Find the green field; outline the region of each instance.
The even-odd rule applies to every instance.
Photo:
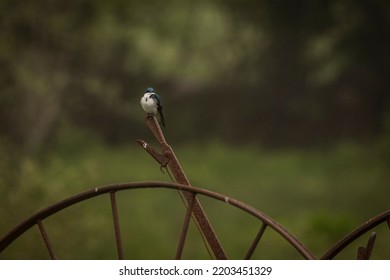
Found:
[[[200,144],[172,145],[179,160],[192,184],[238,199],[268,214],[301,240],[318,258],[336,241],[356,227],[377,214],[389,209],[389,153],[384,142],[364,146],[347,143],[325,150],[284,150],[270,151],[254,146],[229,146],[217,141]],[[1,198],[1,235],[19,222],[42,208],[74,194],[97,186],[121,182],[150,181],[170,181],[169,175],[161,173],[158,165],[134,142],[124,146],[108,146],[81,132],[56,143],[56,147],[50,147],[43,156],[15,159],[13,154],[3,145],[0,151],[3,157],[0,182]],[[170,259],[174,258],[185,210],[177,192],[165,189],[142,189],[118,193],[118,198],[125,258],[134,259]],[[44,221],[59,259],[115,259],[116,255],[109,196],[105,195],[77,204]],[[233,259],[242,259],[261,224],[258,220],[227,204],[204,197],[199,197],[229,257]],[[38,230],[34,227],[0,255],[0,259],[46,259],[48,255],[38,235]],[[300,257],[289,244],[271,230],[267,230],[254,256],[261,259],[295,259]],[[209,257],[195,226],[191,226],[183,257],[187,259],[201,259]],[[376,229],[378,237],[372,258],[387,259],[390,255],[390,244],[387,226],[383,225]],[[366,244],[367,236],[357,241],[339,257],[348,259],[355,258],[357,247]]]

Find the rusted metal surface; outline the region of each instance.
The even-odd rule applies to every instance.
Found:
[[[258,244],[266,229],[267,225],[266,223],[262,223],[262,225],[254,240],[251,245],[245,257],[247,260],[251,258]]]
[[[320,259],[332,259],[355,240],[364,234],[370,231],[377,226],[381,224],[386,222],[390,230],[390,209],[380,214],[364,223],[351,232],[341,239],[328,250]]]
[[[160,145],[162,153],[159,153],[155,150],[143,140],[138,140],[137,142],[159,163],[161,167],[168,167],[172,173],[177,183],[187,185],[191,185],[183,170],[172,148],[168,144],[166,140],[159,124],[155,117],[148,115],[145,119],[147,125]],[[226,254],[213,228],[198,199],[190,192],[183,191],[182,194],[183,200],[186,201],[186,206],[189,207],[190,203],[193,203],[192,211],[195,222],[199,230],[207,244],[211,249],[216,259],[227,259]]]
[[[18,225],[4,236],[0,241],[0,253],[6,249],[11,243],[21,235],[39,222],[52,215],[68,207],[77,203],[100,195],[127,190],[145,188],[163,188],[189,192],[194,194],[206,196],[223,202],[232,206],[240,209],[260,220],[279,234],[285,239],[306,259],[315,259],[315,257],[303,244],[284,228],[271,218],[260,211],[240,201],[212,191],[191,186],[176,183],[160,182],[136,182],[132,183],[123,183],[103,186],[94,188],[67,198],[40,211]]]
[[[44,226],[41,220],[38,220],[37,223],[39,229],[43,240],[50,256],[53,260],[57,259],[56,254],[55,256],[54,250],[50,241],[48,235]]]
[[[189,226],[192,213],[195,202],[195,200],[196,196],[194,195],[192,200],[190,204],[188,205],[184,221],[182,228],[181,234],[179,240],[179,242],[176,255],[176,259],[181,259],[182,254],[186,238]]]
[[[359,247],[358,250],[357,259],[362,260],[366,260],[370,259],[373,248],[375,243],[376,237],[376,233],[374,232],[372,232],[369,237],[366,247]]]
[[[116,199],[116,194],[115,192],[111,192],[110,195],[110,199],[113,217],[114,230],[116,243],[118,256],[118,259],[121,260],[123,259],[123,251],[121,235],[120,230],[120,224],[118,214]]]

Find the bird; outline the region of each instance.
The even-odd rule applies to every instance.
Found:
[[[165,127],[165,121],[162,110],[162,105],[161,98],[155,91],[152,87],[148,87],[145,91],[143,96],[141,98],[140,103],[142,108],[145,113],[155,116],[158,114],[160,116],[160,120],[163,126]]]

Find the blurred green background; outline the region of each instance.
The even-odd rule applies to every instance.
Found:
[[[390,156],[390,39],[390,2],[385,0],[273,1],[236,0],[216,1],[154,1],[116,0],[22,1],[0,0],[0,237],[24,219],[42,208],[69,196],[97,186],[125,181],[170,180],[169,175],[160,173],[158,165],[134,142],[138,138],[153,143],[138,102],[146,87],[153,86],[162,97],[167,126],[164,132],[192,184],[236,198],[270,215],[295,235],[319,258],[334,243],[361,223],[389,208]],[[177,192],[165,190],[136,190],[119,194],[120,212],[126,259],[170,259],[174,256],[185,211]],[[92,199],[69,208],[44,221],[59,258],[72,259],[116,259],[109,198],[105,196]],[[242,259],[260,225],[257,220],[230,206],[205,198],[200,198],[230,258]],[[0,259],[26,259],[49,258],[34,227],[0,255]],[[267,230],[254,258],[283,259],[300,258],[287,242]],[[195,228],[191,227],[183,258],[200,259],[209,257]],[[376,229],[378,236],[372,258],[386,259],[390,257],[389,231],[384,225]],[[357,246],[366,245],[366,235],[341,254],[339,258],[355,258]]]

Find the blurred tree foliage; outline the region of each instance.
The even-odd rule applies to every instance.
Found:
[[[309,1],[163,1],[50,1],[19,1],[1,0],[0,5],[0,124],[2,141],[15,144],[25,152],[38,151],[56,135],[61,120],[89,129],[112,143],[127,141],[138,134],[142,120],[138,101],[144,89],[152,84],[165,100],[168,124],[176,130],[170,132],[175,139],[226,138],[235,141],[257,142],[267,146],[300,146],[329,144],[345,139],[372,140],[382,134],[389,106],[389,55],[390,5],[388,1],[351,1],[347,0]]]

